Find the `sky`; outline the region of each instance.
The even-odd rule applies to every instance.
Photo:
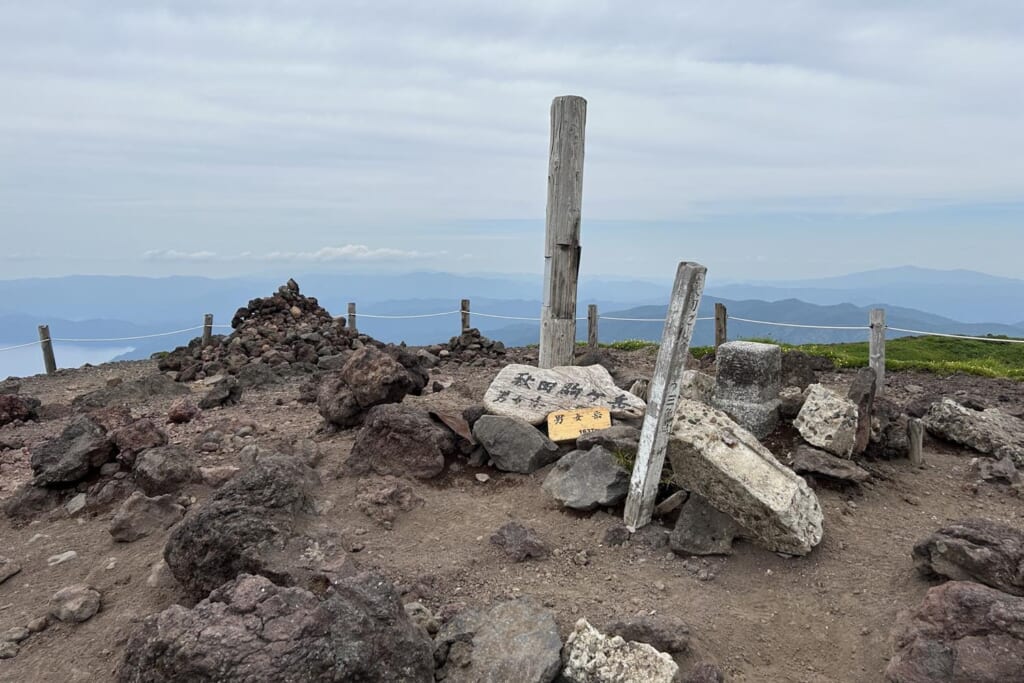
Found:
[[[570,93],[588,99],[582,228],[583,274],[671,277],[679,260],[701,261],[715,280],[814,277],[899,265],[970,269],[1019,278],[1024,242],[1024,2],[1008,1],[671,1],[529,0],[521,2],[249,1],[0,0],[0,278],[79,273],[229,275],[272,271],[423,270],[475,273],[533,273],[542,271],[551,100]]]

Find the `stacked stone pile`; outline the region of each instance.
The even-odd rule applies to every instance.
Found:
[[[347,328],[344,318],[336,319],[313,298],[301,294],[298,284],[291,279],[272,296],[254,299],[237,311],[231,322],[234,332],[227,336],[216,336],[205,348],[198,337],[187,346],[178,348],[160,361],[158,368],[177,372],[176,380],[185,382],[225,373],[239,375],[246,366],[261,365],[272,367],[290,366],[311,371],[316,369],[335,370],[342,366],[350,351],[366,345],[384,346],[378,341]]]
[[[440,359],[454,362],[483,364],[481,359],[498,359],[504,356],[506,352],[504,344],[500,341],[495,341],[483,336],[478,328],[470,328],[458,336],[452,337],[447,344],[438,348],[436,353]]]

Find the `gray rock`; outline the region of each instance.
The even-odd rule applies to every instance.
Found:
[[[200,408],[188,398],[181,398],[174,402],[171,406],[168,412],[168,421],[174,424],[181,424],[188,423],[200,414]]]
[[[603,635],[584,619],[579,619],[566,643],[563,659],[562,679],[568,683],[632,683],[638,681],[649,683],[672,683],[680,670],[672,657],[644,643],[629,642],[620,637]]]
[[[736,424],[726,414],[699,403],[683,399],[679,402],[668,446],[668,456],[672,464],[675,478],[680,487],[702,495],[717,509],[728,514],[752,535],[752,539],[771,550],[798,555],[807,554],[822,539],[822,512],[816,496],[802,479],[780,463],[754,436]]]
[[[420,602],[412,602],[404,605],[405,612],[409,617],[412,622],[422,629],[431,637],[437,634],[440,628],[440,623],[429,609]]]
[[[444,470],[446,457],[456,454],[457,445],[454,433],[442,424],[436,423],[426,411],[403,404],[386,404],[373,407],[367,414],[352,449],[346,467],[351,471],[358,474],[376,473],[382,475],[408,476],[420,479],[429,479],[440,475]]]
[[[504,367],[491,383],[484,396],[484,405],[490,414],[517,418],[534,425],[542,424],[550,412],[585,407],[604,407],[609,409],[613,418],[641,418],[647,405],[638,397],[617,387],[608,371],[600,365],[559,367],[548,369],[540,369],[529,365],[511,364]]]
[[[596,446],[589,451],[575,450],[560,458],[545,479],[542,488],[564,506],[578,510],[592,510],[598,507],[615,506],[624,500],[628,492],[630,473],[620,465],[613,454],[601,446]]]
[[[213,383],[210,389],[199,401],[199,408],[202,410],[208,410],[216,407],[220,407],[237,404],[240,400],[243,392],[243,386],[234,377],[226,376]]]
[[[66,587],[55,593],[51,599],[49,612],[52,617],[62,622],[73,623],[81,623],[90,619],[99,611],[101,604],[101,594],[92,587],[81,584]]]
[[[558,446],[527,422],[517,418],[505,416],[485,415],[477,420],[473,427],[473,435],[488,453],[499,470],[528,474],[555,461],[558,457]]]
[[[868,448],[868,454],[874,457],[886,459],[906,458],[909,452],[908,423],[909,419],[899,406],[883,397],[875,397],[873,408],[871,441]]]
[[[589,451],[596,446],[600,446],[613,453],[617,453],[627,456],[635,456],[638,447],[640,432],[636,427],[624,424],[617,424],[609,428],[585,433],[579,436],[576,441],[577,450]]]
[[[0,635],[0,641],[16,643],[20,643],[28,639],[30,635],[29,629],[22,627],[14,627],[1,634]]]
[[[16,421],[38,420],[38,410],[41,404],[39,400],[31,397],[12,394],[0,394],[0,427]]]
[[[62,432],[59,436],[46,442],[32,451],[31,464],[34,475],[33,483],[37,486],[50,486],[79,482],[93,469],[99,467],[113,457],[115,448],[104,427],[91,417],[79,415]]]
[[[873,407],[876,391],[877,376],[872,368],[861,368],[856,375],[848,391],[847,397],[857,407],[858,421],[853,454],[863,454],[871,441]]]
[[[680,397],[709,404],[713,400],[716,384],[716,377],[696,370],[684,370],[681,376],[680,389]]]
[[[391,476],[387,476],[377,480],[364,480],[355,502],[356,507],[373,520],[383,524],[394,522],[401,513],[409,511],[425,503],[424,499],[416,494],[412,486],[404,480]]]
[[[726,413],[741,426],[759,438],[765,437],[776,428],[779,418],[779,392],[781,388],[781,351],[778,345],[736,341],[723,344],[716,351],[717,371],[714,394],[711,404]]]
[[[21,520],[31,520],[59,507],[61,503],[60,491],[43,487],[38,487],[27,483],[18,487],[3,504],[4,512],[9,518]]]
[[[781,360],[781,378],[782,386],[794,386],[804,390],[810,385],[818,382],[817,371],[823,369],[821,358],[811,356],[802,351],[790,350],[782,353]]]
[[[683,654],[689,650],[690,636],[690,628],[685,622],[676,617],[664,615],[653,615],[643,614],[637,616],[614,620],[605,625],[603,632],[610,636],[619,636],[624,640],[645,643],[659,651],[675,654]]]
[[[924,423],[929,432],[938,437],[967,447],[984,454],[992,455],[998,458],[1011,457],[1017,466],[1024,466],[1024,421],[993,408],[979,411],[964,406],[945,397],[942,401],[933,404],[924,417]]]
[[[8,642],[0,642],[0,660],[11,659],[17,656],[19,652],[19,648],[16,643]]]
[[[190,390],[162,373],[155,373],[142,378],[111,387],[104,387],[77,397],[72,401],[72,405],[77,409],[90,408],[98,408],[127,405],[133,406],[154,398],[163,398],[187,395]]]
[[[976,581],[1013,595],[1024,596],[1024,531],[1002,523],[984,519],[965,519],[940,529],[915,545],[913,551],[915,564],[921,573],[928,576],[936,575],[959,581]]]
[[[551,613],[531,598],[526,597],[499,604],[486,611],[471,610],[459,614],[443,626],[435,639],[435,660],[443,665],[438,672],[447,683],[502,683],[509,680],[518,683],[551,683],[561,667],[560,653],[562,644],[557,625]]]
[[[177,604],[148,618],[133,631],[115,675],[118,683],[247,683],[260,681],[361,681],[366,683],[419,682],[434,680],[430,638],[410,621],[393,586],[380,575],[362,574],[339,582],[322,597],[300,588],[278,586],[261,576],[244,575],[222,586],[189,610]]]
[[[805,403],[806,397],[805,391],[795,386],[788,386],[781,390],[779,396],[779,411],[780,417],[789,420],[796,418]]]
[[[114,541],[129,543],[149,535],[157,531],[169,528],[181,520],[185,513],[185,508],[177,504],[171,494],[154,497],[148,497],[136,491],[124,502],[112,519],[109,531]]]
[[[536,531],[516,521],[512,521],[507,523],[495,532],[490,539],[491,543],[503,548],[507,556],[515,562],[522,562],[530,558],[541,558],[546,557],[551,553]]]
[[[792,469],[799,474],[807,474],[827,477],[831,479],[856,483],[862,483],[870,478],[870,473],[847,459],[839,458],[819,449],[804,445],[800,445],[793,453],[792,464]]]
[[[50,624],[48,616],[43,616],[32,619],[27,625],[27,629],[31,634],[40,633],[46,630]]]
[[[22,570],[21,565],[6,557],[0,557],[0,584],[2,584],[9,579],[17,574]]]
[[[857,407],[853,402],[839,396],[830,390],[819,384],[810,385],[805,403],[793,424],[803,438],[812,445],[844,458],[848,458],[853,454],[857,441],[857,432],[859,421]]]
[[[351,427],[360,423],[364,414],[373,406],[401,401],[403,397],[417,389],[417,380],[398,360],[372,346],[364,346],[351,354],[341,371],[324,379],[319,386],[317,397],[317,405],[320,413],[328,423],[341,428]]]
[[[147,449],[166,445],[168,441],[166,433],[158,427],[151,419],[140,419],[117,429],[112,433],[111,437],[119,452],[117,458],[119,462],[124,463],[127,467],[131,467],[139,453]]]
[[[971,463],[971,469],[976,472],[981,480],[998,482],[1015,485],[1023,481],[1011,457],[1007,456],[999,460],[993,460],[989,458],[974,458]]]
[[[242,391],[250,389],[278,384],[283,381],[282,376],[271,366],[261,363],[250,363],[240,369],[236,376],[239,389],[238,394],[234,397],[234,401],[240,398]],[[229,402],[231,398],[229,395]]]
[[[743,529],[729,516],[714,508],[700,494],[691,494],[682,507],[674,529],[669,538],[669,546],[676,553],[682,555],[731,555],[732,545],[735,539],[743,535]]]
[[[229,481],[232,477],[240,471],[240,468],[230,465],[222,465],[218,466],[202,467],[198,468],[198,474],[201,481],[206,485],[212,488],[219,488]]]
[[[976,583],[952,581],[930,589],[917,610],[901,618],[894,635],[894,654],[885,671],[886,680],[893,683],[1000,683],[1021,680],[1021,673],[1024,669],[1024,600]]]
[[[76,551],[70,550],[51,556],[47,560],[47,565],[51,567],[59,565],[78,558],[78,554]]]
[[[778,399],[759,403],[716,398],[710,403],[716,408],[724,412],[738,424],[759,439],[765,438],[773,432],[778,425],[780,417],[780,407],[781,403]]]
[[[709,662],[700,662],[690,669],[682,678],[680,683],[725,683],[725,676],[717,665]]]
[[[69,516],[73,516],[84,509],[86,507],[87,497],[85,493],[78,493],[65,503],[64,507]]]
[[[196,478],[196,472],[191,460],[191,456],[187,450],[180,446],[163,446],[144,451],[136,460],[134,468],[134,477],[137,484],[147,496],[153,496],[177,492],[181,487]]]

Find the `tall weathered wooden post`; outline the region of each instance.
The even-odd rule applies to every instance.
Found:
[[[634,463],[624,515],[624,524],[633,530],[646,525],[651,518],[659,481],[663,467],[668,441],[681,388],[681,381],[706,277],[706,267],[696,263],[684,262],[679,264],[653,376],[649,385],[647,407],[642,426],[637,455]]]
[[[586,112],[586,100],[577,96],[562,96],[554,99],[551,108],[551,125],[545,245],[545,275],[538,365],[542,368],[571,365],[574,359],[576,328],[577,283],[580,261],[580,232]]]
[[[875,371],[876,379],[876,396],[884,395],[886,355],[885,351],[886,331],[886,314],[885,309],[877,308],[870,311],[869,322],[870,330],[869,355],[869,365]]]
[[[55,360],[51,337],[48,325],[38,325],[38,331],[44,362],[45,371],[47,375],[52,375],[56,373],[57,368]]]

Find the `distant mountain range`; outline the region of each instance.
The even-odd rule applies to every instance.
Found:
[[[973,335],[998,334],[1024,337],[1024,315],[1024,281],[965,271],[936,271],[907,267],[815,280],[716,285],[709,283],[699,315],[712,317],[715,301],[725,303],[732,317],[806,325],[866,326],[870,307],[885,306],[890,327]],[[284,280],[267,276],[240,278],[69,276],[61,278],[0,281],[0,346],[36,340],[36,326],[46,322],[57,339],[134,337],[201,325],[203,313],[212,312],[218,325],[228,323],[236,309],[253,298],[270,295]],[[433,273],[411,273],[398,275],[308,274],[295,276],[305,294],[315,296],[335,315],[343,315],[348,301],[358,302],[358,328],[379,339],[418,345],[441,342],[458,333],[459,315],[393,320],[367,317],[454,312],[462,298],[471,298],[472,323],[486,335],[514,346],[538,342],[538,322],[518,319],[539,317],[541,284],[540,276],[486,277]],[[594,278],[580,282],[579,317],[585,317],[587,304],[596,303],[603,317],[663,319],[672,283],[635,279]],[[729,338],[767,337],[793,343],[865,340],[866,330],[849,331],[779,327],[730,320]],[[600,340],[659,339],[662,327],[658,322],[600,321]],[[185,343],[194,333],[130,341],[135,350],[126,357],[138,358]],[[699,322],[693,343],[701,346],[713,342],[713,323]],[[579,321],[579,338],[586,337],[586,321]],[[989,311],[988,322],[980,311]]]

